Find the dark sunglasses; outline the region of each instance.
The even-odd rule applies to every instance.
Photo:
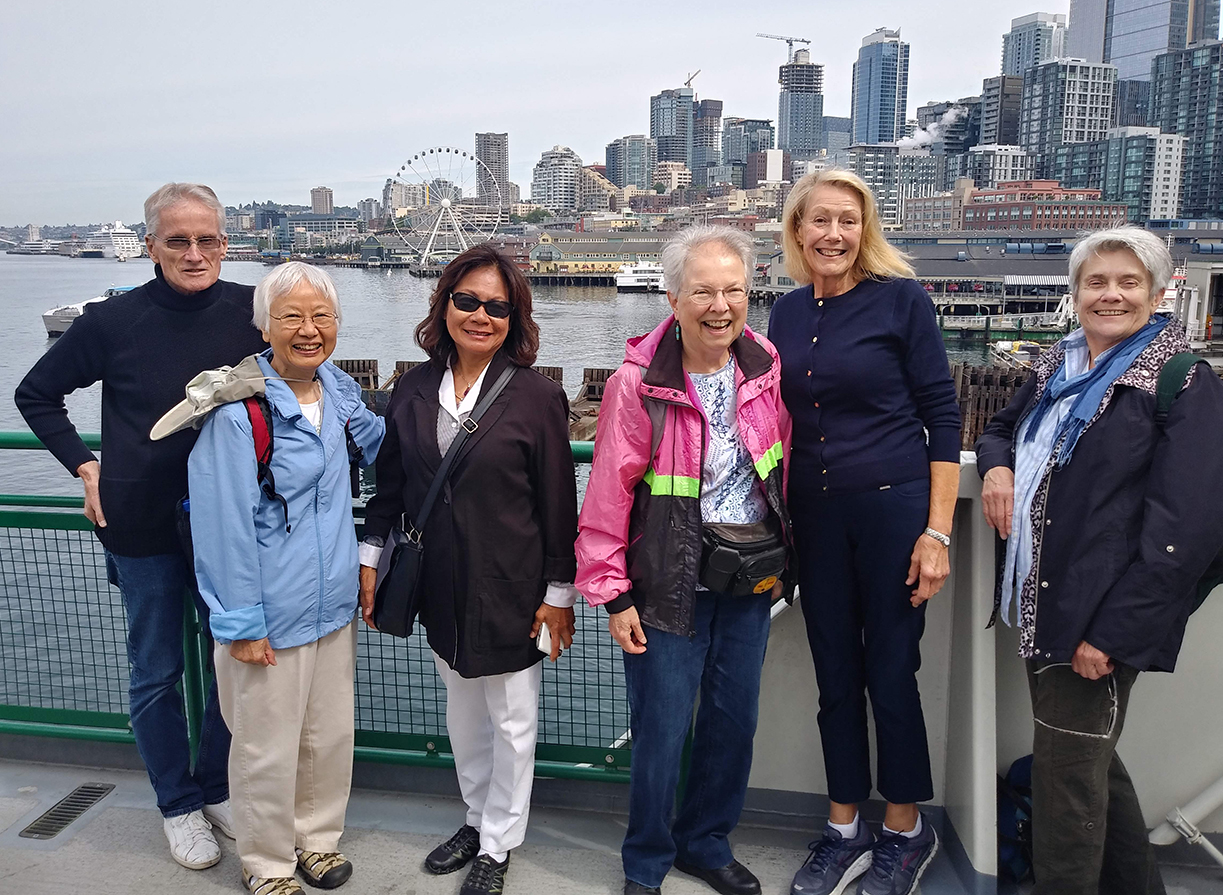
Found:
[[[483,301],[470,294],[458,292],[451,294],[450,299],[454,306],[460,311],[469,313],[474,312],[483,307],[487,315],[494,318],[508,318],[511,313],[511,306],[509,302],[501,300],[493,300]]]

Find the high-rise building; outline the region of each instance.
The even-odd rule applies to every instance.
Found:
[[[895,142],[903,137],[907,114],[909,44],[901,40],[899,30],[880,29],[863,39],[857,60],[854,64],[851,99],[852,144],[875,144]]]
[[[808,158],[818,155],[821,150],[827,148],[824,133],[823,104],[823,66],[811,62],[809,50],[801,49],[794,54],[794,60],[779,68],[779,82],[781,89],[779,98],[777,148],[789,151],[794,158]]]
[[[1187,138],[1181,135],[1160,133],[1159,128],[1123,127],[1110,130],[1104,140],[1064,145],[1055,151],[1052,175],[1065,188],[1099,188],[1102,201],[1126,203],[1129,222],[1140,224],[1152,219],[1169,219],[1178,217],[1184,146]]]
[[[607,211],[612,208],[612,204],[619,191],[617,187],[602,173],[596,170],[597,166],[585,166],[580,169],[578,180],[578,208],[585,211]]]
[[[1054,14],[1038,12],[1012,20],[1010,31],[1003,36],[1002,60],[1002,75],[1022,77],[1027,69],[1037,64],[1064,56],[1067,18],[1064,14]]]
[[[962,153],[980,141],[982,114],[982,99],[979,95],[952,101],[931,102],[917,108],[916,119],[920,135],[915,134],[920,144],[930,146],[933,153],[946,155]]]
[[[902,222],[903,202],[909,198],[935,195],[941,175],[939,160],[927,148],[907,149],[898,147],[895,143],[871,145],[855,144],[830,156],[833,165],[854,172],[866,182],[875,196],[881,223],[890,227],[899,227]]]
[[[477,170],[477,198],[486,205],[496,202],[499,195],[501,205],[509,204],[507,189],[509,178],[508,133],[479,133],[475,133],[475,148],[477,160],[484,165]]]
[[[357,206],[359,217],[368,224],[371,221],[382,217],[383,213],[381,203],[376,199],[371,197],[359,201]]]
[[[649,189],[653,186],[654,169],[658,161],[656,141],[643,135],[629,135],[617,139],[607,145],[605,158],[606,164],[606,176],[618,189],[633,186],[643,189]]]
[[[750,153],[745,168],[743,189],[754,189],[762,183],[792,182],[791,156],[788,151],[779,149],[768,149]]]
[[[407,184],[388,178],[382,192],[382,214],[388,216],[399,216],[399,209],[413,208],[425,205],[426,193],[425,184]]]
[[[664,193],[669,193],[677,189],[681,189],[692,185],[692,175],[690,169],[678,161],[659,161],[655,168],[654,176],[656,183],[662,184]]]
[[[650,98],[650,135],[656,142],[659,161],[679,162],[690,169],[692,161],[695,93],[689,86],[675,89],[666,89]]]
[[[990,145],[1017,145],[1019,141],[1019,121],[1021,109],[1024,78],[1004,75],[985,79],[982,86],[982,113],[980,143]]]
[[[1114,127],[1145,127],[1147,123],[1150,97],[1150,80],[1120,79],[1117,82],[1117,94],[1114,112]]]
[[[531,193],[531,200],[553,211],[566,211],[578,208],[579,190],[579,180],[582,164],[580,157],[571,148],[557,145],[542,154],[540,161],[534,166]]]
[[[746,164],[748,155],[753,152],[759,152],[774,148],[774,129],[771,120],[731,117],[723,119],[722,145],[723,164]]]
[[[1033,178],[1037,160],[1036,154],[1027,151],[1016,145],[1004,145],[982,144],[969,149],[966,162],[966,176],[971,177],[978,189],[995,189],[999,183],[1011,181],[1025,181]]]
[[[1184,151],[1180,209],[1180,217],[1198,219],[1223,219],[1223,132],[1217,124],[1223,120],[1223,41],[1201,41],[1191,47],[1156,56],[1153,66],[1150,125],[1166,133],[1177,133],[1187,138]]]
[[[1152,63],[1157,55],[1185,48],[1190,42],[1218,39],[1221,0],[1072,0],[1070,11],[1070,27],[1067,54],[1093,61],[1101,61],[1116,64],[1120,80],[1150,80]]]
[[[721,164],[721,129],[723,102],[718,100],[703,99],[697,103],[694,113],[692,160],[693,185],[697,187],[707,187],[706,168]]]
[[[824,135],[827,152],[831,153],[848,147],[852,141],[852,120],[847,117],[826,115],[823,119]]]
[[[1061,145],[1102,139],[1112,125],[1117,73],[1116,67],[1106,63],[1091,63],[1075,59],[1061,59],[1034,66],[1025,73],[1020,122],[1020,145],[1040,155],[1038,176],[1046,178],[1054,150]]]
[[[1068,27],[1065,44],[1065,56],[1073,58],[1078,58],[1097,63],[1107,61],[1104,57],[1104,36],[1110,0],[1071,0],[1069,10]]]
[[[324,214],[329,215],[334,213],[333,191],[329,188],[324,186],[320,186],[311,189],[311,209],[313,214]]]

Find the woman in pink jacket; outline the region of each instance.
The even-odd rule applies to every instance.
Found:
[[[579,524],[577,585],[590,604],[606,606],[611,634],[623,649],[633,745],[629,822],[622,850],[626,895],[656,893],[672,865],[728,895],[755,895],[761,891],[755,876],[735,860],[727,839],[742,809],[751,762],[761,670],[768,636],[771,601],[781,595],[789,542],[789,517],[783,499],[791,424],[780,395],[780,365],[772,344],[746,327],[748,291],[756,251],[747,235],[727,227],[697,226],[679,233],[661,256],[673,314],[652,332],[628,342],[624,365],[608,380],[601,408],[593,466]],[[698,691],[701,697],[684,800],[678,818],[671,822],[683,746]]]

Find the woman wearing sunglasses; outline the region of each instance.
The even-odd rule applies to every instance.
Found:
[[[423,533],[422,606],[419,616],[447,691],[447,727],[467,815],[459,830],[425,859],[427,872],[448,874],[475,860],[460,891],[464,895],[502,891],[510,851],[524,840],[531,793],[543,654],[535,642],[543,624],[550,630],[552,661],[572,642],[577,508],[574,467],[568,442],[568,403],[562,387],[529,368],[536,358],[540,331],[531,317],[530,284],[513,263],[487,244],[465,251],[446,267],[431,298],[429,314],[416,329],[416,341],[431,359],[405,374],[398,382],[386,412],[387,436],[377,460],[377,495],[368,503],[361,559],[361,609],[372,626],[375,571],[384,539],[405,512]],[[510,364],[520,368],[481,418],[461,450],[427,521],[414,518],[446,453],[463,423]]]

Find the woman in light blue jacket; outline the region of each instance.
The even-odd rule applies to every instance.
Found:
[[[301,891],[293,877],[295,868],[310,884],[330,889],[348,880],[353,866],[338,850],[351,782],[354,718],[353,677],[355,663],[358,557],[350,497],[350,448],[366,466],[374,460],[384,433],[384,423],[362,404],[358,383],[326,360],[334,350],[341,314],[333,283],[323,270],[295,262],[281,265],[255,288],[254,321],[272,347],[257,358],[265,381],[266,417],[257,402],[234,401],[215,410],[204,424],[189,461],[190,518],[199,591],[210,606],[218,688],[223,715],[233,734],[229,768],[235,832],[245,886],[255,895],[288,895]],[[272,456],[266,470],[256,461],[257,430],[270,421]]]

